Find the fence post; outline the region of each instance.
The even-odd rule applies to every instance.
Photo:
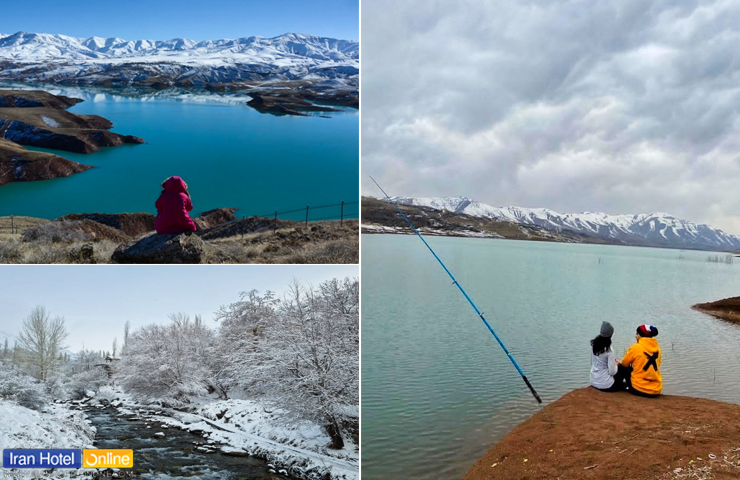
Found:
[[[244,238],[244,231],[242,228],[241,237],[243,241]],[[245,220],[245,216],[244,217],[243,215],[242,220]],[[244,228],[244,225],[243,226]]]
[[[278,213],[277,210],[275,210],[274,225],[273,233],[275,234],[276,233],[277,223],[277,217]]]
[[[13,234],[15,233],[14,220],[14,215],[11,215],[11,234]]]
[[[306,213],[305,228],[307,228],[307,225],[309,213],[309,206],[307,203],[306,209]]]
[[[343,224],[343,210],[344,202],[342,199],[341,203],[340,220],[340,226],[344,225]]]

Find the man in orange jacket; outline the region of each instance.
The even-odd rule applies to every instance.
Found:
[[[629,348],[621,362],[624,367],[632,367],[632,372],[630,378],[631,382],[629,390],[632,394],[648,397],[658,397],[662,392],[662,377],[660,371],[660,367],[662,359],[662,354],[657,341],[655,338],[658,334],[658,329],[651,325],[639,325],[636,332],[636,343]]]

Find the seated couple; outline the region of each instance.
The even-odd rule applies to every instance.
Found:
[[[612,392],[628,390],[632,394],[645,397],[658,397],[662,391],[662,379],[660,371],[661,359],[661,351],[655,338],[658,334],[657,328],[651,325],[641,325],[637,328],[635,338],[636,342],[627,351],[621,361],[617,360],[611,347],[611,338],[614,332],[614,328],[610,323],[605,321],[601,327],[600,334],[591,341],[592,348],[590,382],[593,387],[606,392]]]

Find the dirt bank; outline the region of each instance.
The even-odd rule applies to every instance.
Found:
[[[514,429],[484,455],[465,476],[464,480],[501,479],[616,479],[740,479],[740,405],[688,397],[665,396],[655,399],[639,398],[626,393],[602,393],[590,387],[571,391]]]
[[[731,297],[713,302],[704,303],[700,303],[692,306],[692,309],[711,315],[717,318],[731,322],[736,324],[740,324],[740,297]]]

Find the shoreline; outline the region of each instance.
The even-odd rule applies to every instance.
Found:
[[[574,242],[550,239],[533,238],[529,239],[525,238],[512,238],[477,235],[468,235],[430,232],[423,228],[417,229],[425,236],[456,238],[464,238],[490,240],[498,240],[517,241],[541,243],[550,243],[574,245],[589,245],[613,247],[627,247],[663,250],[702,252],[725,254],[730,254],[731,252],[725,251],[707,250],[695,248],[689,248],[665,247],[645,245],[609,243],[601,242]],[[361,234],[366,235],[414,236],[416,235],[410,228],[406,227],[406,231],[391,231],[392,227],[360,224]],[[377,227],[389,230],[379,231],[370,231],[366,229],[368,226]]]
[[[729,297],[716,301],[696,304],[691,307],[693,310],[710,315],[716,318],[733,324],[740,325],[740,297]]]
[[[699,398],[667,395],[654,399],[637,397],[625,392],[605,393],[587,387],[571,391],[548,405],[512,430],[486,452],[466,473],[463,480],[502,479],[591,479],[598,478],[619,480],[637,478],[682,479],[695,478],[736,478],[740,476],[740,405]]]

